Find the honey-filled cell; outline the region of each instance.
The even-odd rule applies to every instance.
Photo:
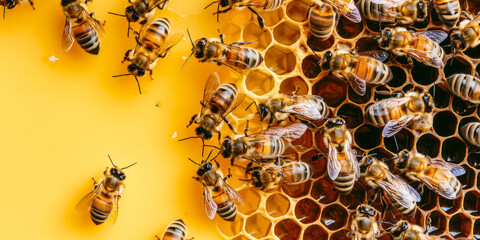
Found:
[[[260,51],[264,50],[271,45],[272,40],[272,36],[270,32],[271,31],[263,31],[257,24],[253,23],[248,23],[250,24],[246,25],[243,31],[243,41],[247,43],[250,43],[246,46],[256,49]]]
[[[258,209],[260,202],[261,198],[256,189],[250,188],[248,189],[242,189],[239,193],[242,197],[242,199],[246,199],[249,201],[244,201],[244,203],[243,204],[239,204],[238,209],[239,212],[245,215],[249,215],[256,211]]]
[[[346,122],[347,128],[351,129],[355,128],[359,126],[364,122],[363,117],[363,113],[362,108],[359,107],[353,104],[344,104],[339,108],[337,112],[337,116],[342,116],[342,117]]]
[[[350,240],[351,238],[352,237],[348,236],[348,231],[346,230],[341,230],[339,231],[338,231],[332,234],[329,239],[332,240]]]
[[[466,238],[470,237],[472,229],[472,223],[473,225],[471,218],[462,213],[458,213],[449,219],[449,227],[450,235],[455,238]]]
[[[366,198],[367,191],[366,190],[360,183],[356,182],[353,188],[349,193],[345,194],[340,194],[340,203],[344,206],[353,211],[357,208],[357,206],[365,202]]]
[[[271,229],[272,225],[270,221],[264,216],[258,213],[257,214],[251,215],[246,218],[245,227],[245,231],[250,235],[255,238],[260,238],[264,237],[268,235]]]
[[[240,235],[236,237],[231,240],[249,240],[251,239],[243,235]]]
[[[306,4],[305,1],[299,0],[291,0],[293,1],[289,1],[286,7],[286,13],[289,18],[296,22],[302,22],[308,19],[307,18],[307,17],[309,5]]]
[[[273,76],[268,72],[263,70],[253,70],[248,73],[246,80],[246,86],[249,91],[259,96],[262,96],[270,92],[273,88],[275,84]]]
[[[297,96],[298,95],[304,95],[308,93],[308,86],[306,82],[299,76],[294,76],[296,77],[291,77],[283,80],[280,85],[279,93],[289,94],[289,95],[296,91]]]
[[[303,234],[303,240],[315,240],[326,239],[328,238],[328,234],[327,232],[322,226],[318,225],[312,225],[305,229],[305,230]]]
[[[329,38],[326,40],[321,40],[313,35],[310,35],[307,40],[307,44],[309,48],[316,52],[321,52],[331,48],[333,45],[335,41],[333,35]]]
[[[314,84],[312,91],[313,94],[318,95],[322,97],[329,107],[336,107],[340,105],[346,98],[346,84],[344,81],[335,78],[331,76],[326,76],[318,81],[318,82]]]
[[[311,182],[312,181],[306,181],[308,182],[300,183],[301,184],[288,185],[286,184],[282,185],[282,190],[289,196],[293,198],[298,198],[306,195],[310,192]]]
[[[273,35],[275,40],[281,44],[289,46],[297,42],[300,37],[300,30],[297,24],[293,24],[289,22],[284,21],[276,26],[273,31]]]
[[[365,94],[362,96],[355,92],[351,86],[348,87],[348,98],[355,103],[359,105],[362,104],[364,104],[370,101],[372,96],[372,91],[371,87],[367,85]]]
[[[321,221],[325,227],[326,226],[329,230],[337,230],[344,226],[345,226],[348,221],[348,216],[349,216],[347,211],[345,208],[338,204],[331,204],[333,205],[329,205],[323,209],[321,216]]]
[[[301,232],[301,228],[296,221],[295,221],[291,219],[284,219],[276,224],[274,230],[275,235],[280,239],[285,240],[295,240],[299,239]]]
[[[359,35],[363,30],[363,24],[361,23],[355,23],[351,21],[343,16],[342,15],[339,19],[338,24],[336,29],[338,34],[343,38],[346,39],[350,39],[355,37]]]
[[[316,180],[312,187],[311,196],[317,201],[323,204],[329,204],[337,200],[339,194],[336,190],[331,180],[329,179],[327,180],[328,177],[324,178],[322,178],[318,180]]]
[[[314,172],[312,176],[314,179],[319,177],[326,173],[327,162],[325,156],[323,157],[318,158],[318,156],[319,152],[315,150],[311,150],[306,152],[301,155],[301,160],[309,164],[314,170]]]
[[[267,198],[266,203],[266,210],[269,215],[273,217],[277,217],[284,216],[288,211],[290,207],[290,202],[288,198],[282,194],[280,193],[274,193]]]
[[[304,73],[305,77],[312,79],[317,77],[321,71],[321,68],[319,64],[320,59],[318,56],[311,54],[313,55],[309,55],[302,60],[302,66],[301,64],[303,75]]]
[[[320,207],[317,203],[312,200],[308,198],[303,198],[305,199],[302,199],[298,202],[297,203],[295,207],[295,215],[296,219],[305,224],[311,223],[315,221],[319,218],[320,214]]]
[[[265,59],[265,63],[268,69],[279,75],[287,74],[293,71],[295,67],[296,63],[296,58],[294,53],[290,49],[276,45],[273,45],[268,48],[266,52],[264,57]]]
[[[239,25],[240,26],[244,25],[243,26],[252,21],[253,14],[252,13],[248,8],[237,8],[234,10],[229,11],[230,17],[231,22],[232,22]],[[222,18],[221,16],[221,20],[223,20]]]
[[[270,27],[274,26],[283,19],[284,19],[283,10],[282,8],[278,8],[278,9],[266,11],[260,10],[257,11],[262,17],[264,20],[264,24],[266,27]]]
[[[311,130],[307,129],[303,135],[299,138],[292,142],[290,143],[294,146],[293,147],[297,146],[299,149],[303,149],[303,148],[307,149],[311,147],[312,147],[313,142],[313,138]]]
[[[217,226],[221,233],[222,233],[227,236],[232,237],[238,234],[242,231],[244,222],[244,220],[242,216],[237,214],[235,221],[232,222],[228,221],[220,220],[220,218],[217,222]]]

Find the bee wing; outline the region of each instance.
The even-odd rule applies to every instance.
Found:
[[[438,43],[440,43],[445,40],[448,36],[448,33],[445,32],[441,30],[428,30],[430,31],[417,32],[413,32],[411,33],[418,36],[419,35],[427,37],[434,41]]]
[[[382,136],[385,137],[389,137],[393,136],[405,127],[408,122],[412,120],[415,116],[415,115],[410,114],[400,117],[402,118],[390,120],[385,126],[382,132]]]
[[[237,108],[243,101],[246,95],[245,93],[241,92],[242,93],[238,93],[233,104],[229,107],[221,117],[221,118],[218,122],[217,120],[217,125],[221,123],[225,117]]]
[[[204,92],[202,101],[204,106],[206,106],[210,100],[210,99],[220,84],[220,80],[218,74],[215,72],[213,72],[208,78],[204,88]],[[202,105],[202,111],[200,112],[203,112],[204,107]]]
[[[79,213],[85,210],[86,209],[90,210],[92,203],[94,200],[98,195],[103,187],[104,181],[102,181],[89,193],[85,196],[76,204],[75,209],[76,213]]]
[[[213,200],[213,198],[211,194],[211,191],[209,190],[204,186],[204,194],[203,192],[204,198],[204,205],[206,214],[209,219],[213,219],[217,210],[217,205]]]
[[[351,21],[355,23],[357,23],[361,22],[361,17],[360,13],[358,9],[355,5],[355,2],[352,0],[348,2],[346,2],[342,0],[325,0],[325,2],[331,5],[341,14]]]
[[[109,224],[114,224],[116,221],[118,217],[119,202],[120,198],[119,192],[117,191],[115,198],[114,196],[113,204],[113,208],[111,214],[106,221]]]
[[[431,51],[425,51],[413,48],[407,48],[403,50],[406,53],[410,56],[423,63],[429,66],[436,68],[443,68],[444,64],[441,58],[435,52]]]
[[[328,156],[327,169],[328,174],[331,179],[334,180],[337,178],[339,173],[341,169],[341,167],[340,163],[337,158],[337,152],[336,148],[329,144]]]
[[[430,161],[429,163],[434,166],[443,170],[450,171],[454,176],[458,176],[462,175],[466,173],[466,170],[462,167],[456,164],[443,161],[444,160],[433,160],[428,157],[428,158]]]
[[[422,175],[424,174],[420,174],[416,176],[422,183],[426,184],[429,188],[433,190],[437,193],[445,198],[450,199],[455,199],[456,197],[455,191],[451,185],[446,181],[439,181],[428,176]]]
[[[369,106],[367,110],[369,114],[376,116],[390,115],[389,114],[390,110],[396,108],[401,105],[404,104],[410,100],[410,97],[405,97],[401,98],[392,98],[384,99],[373,104]]]
[[[226,194],[232,199],[236,201],[238,203],[242,205],[243,205],[243,199],[239,193],[227,183],[221,178],[219,178],[221,185]]]
[[[408,206],[410,206],[410,203],[413,201],[417,202],[421,201],[421,197],[419,193],[412,187],[401,178],[398,176],[390,172],[388,172],[387,177],[389,184],[390,182],[390,187],[394,187],[391,190],[397,191],[400,194],[397,194],[398,197],[403,198],[408,202]]]
[[[322,118],[322,116],[316,107],[313,103],[305,102],[301,102],[303,103],[300,103],[285,107],[285,108],[278,112],[281,112],[300,115],[301,115],[309,119],[314,120],[318,120]]]
[[[388,59],[389,58],[389,54],[387,52],[379,50],[374,50],[372,51],[367,51],[359,53],[360,56],[363,56],[375,59],[381,62],[382,62]]]
[[[307,129],[307,126],[303,124],[299,123],[295,124],[293,124],[286,127],[275,127],[264,130],[260,132],[259,136],[262,136],[259,138],[266,137],[271,137],[271,136],[284,138],[283,139],[291,142],[299,138],[304,134]]]
[[[62,46],[65,52],[68,52],[72,46],[74,42],[74,38],[72,34],[71,28],[71,24],[70,20],[67,19],[69,18],[66,18],[64,30],[62,36]]]
[[[345,144],[346,158],[350,163],[355,172],[355,180],[359,180],[358,179],[360,176],[360,170],[358,164],[358,162],[355,150],[351,149],[350,142],[352,141],[345,141]]]
[[[184,35],[183,32],[183,31],[178,30],[180,31],[175,31],[170,34],[164,44],[155,52],[156,56],[157,57],[167,52],[173,47],[179,43],[182,39]]]
[[[96,19],[92,17],[84,7],[83,10],[83,15],[84,17],[91,27],[93,27],[97,33],[99,33],[101,32],[103,35],[105,32],[103,28],[103,24]]]
[[[356,93],[362,96],[364,96],[366,92],[366,84],[365,80],[358,77],[358,76],[351,72],[348,73],[348,78],[347,78],[350,85]]]
[[[381,5],[383,5],[388,8],[396,7],[402,5],[407,0],[371,0],[370,2]]]
[[[168,1],[169,0],[156,0],[154,3],[149,6],[148,12],[149,12],[156,8],[156,7],[160,7],[158,8],[163,9],[166,5]]]

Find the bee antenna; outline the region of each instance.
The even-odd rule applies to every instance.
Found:
[[[215,1],[209,4],[205,7],[204,6],[204,11],[206,9],[215,3],[219,2],[217,1]]]
[[[396,159],[400,158],[399,157],[398,154],[397,156],[389,158],[382,160],[385,162],[386,161],[390,161]]]
[[[3,17],[4,20],[5,18],[6,5],[6,3],[4,6]]]
[[[183,69],[184,66],[188,61],[191,57],[193,55],[194,51],[192,50],[191,54],[189,56],[186,60],[182,65],[180,69]]]
[[[134,75],[135,78],[137,83],[138,89],[140,94],[142,94],[141,89],[137,76]]]
[[[203,145],[205,146],[214,148],[220,150],[220,148],[216,146],[210,145]]]
[[[252,179],[248,180],[249,179],[239,179],[237,180],[248,182],[252,181]]]
[[[206,163],[210,157],[212,152],[214,151],[212,150],[211,150],[208,155],[205,161]]]
[[[130,25],[130,21],[128,21],[128,25],[127,34],[127,38],[129,38]]]
[[[201,138],[202,142],[202,158],[204,154],[205,142],[204,144],[204,140],[205,139]]]
[[[139,162],[134,162],[136,163],[131,164],[128,166],[121,168],[120,170],[126,169],[137,164]]]
[[[395,224],[390,222],[378,221],[376,222],[384,224],[390,224],[388,225],[394,226]]]
[[[197,136],[191,136],[193,137],[182,138],[184,139],[180,139],[177,141],[182,141],[194,138],[200,138]]]
[[[111,76],[113,77],[116,78],[114,77],[119,77],[131,75],[130,73],[126,74],[123,74]]]
[[[114,163],[109,154],[107,155],[111,162],[114,167],[117,167]]]
[[[117,16],[126,17],[126,15],[118,14],[119,13],[107,12],[110,14]]]
[[[196,162],[190,158],[187,159],[189,160],[195,164],[199,166],[202,165]]]

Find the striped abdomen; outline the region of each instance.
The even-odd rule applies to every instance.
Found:
[[[358,56],[352,71],[355,75],[362,79],[366,80],[366,83],[375,85],[382,84],[386,84],[392,79],[393,75],[389,67],[381,62],[375,59],[365,56]]]
[[[447,78],[447,82],[451,91],[457,96],[464,100],[469,102],[473,104],[480,104],[480,79],[477,78],[471,75],[460,73],[462,74],[455,74]]]
[[[113,200],[114,202],[114,198],[110,196],[108,192],[107,193],[105,189],[102,189],[101,193],[93,200],[92,205],[90,210],[91,218],[96,225],[98,225],[104,223],[108,217],[109,217],[112,212],[114,205]]]
[[[235,69],[251,69],[259,66],[263,62],[263,58],[261,54],[258,50],[251,48],[247,47],[235,46],[227,46],[224,51],[222,55],[223,59],[224,59],[223,63]]]
[[[99,39],[97,31],[88,23],[86,19],[82,19],[78,24],[75,20],[74,22],[74,26],[72,26],[72,32],[79,45],[88,53],[97,55],[99,53],[100,47],[100,39]]]
[[[183,220],[180,219],[175,221],[171,222],[165,231],[161,238],[161,240],[184,240],[186,236],[187,230]]]
[[[234,200],[229,197],[224,191],[222,187],[218,187],[218,191],[212,191],[213,199],[214,201],[217,205],[217,214],[223,219],[227,221],[234,221],[237,214],[237,209]]]
[[[213,113],[217,113],[221,116],[228,110],[233,103],[237,94],[237,89],[235,85],[231,83],[228,83],[220,85],[211,98],[209,103],[210,109]]]
[[[264,10],[273,10],[278,8],[282,5],[285,0],[263,0],[266,2],[262,5],[264,6],[255,6],[256,8]]]
[[[460,5],[458,0],[434,0],[433,2],[436,10],[439,15],[441,19],[446,25],[450,27],[454,25],[457,21],[459,19],[460,11]]]
[[[147,49],[153,52],[158,49],[164,44],[167,37],[170,31],[170,24],[167,18],[158,18],[153,20],[147,28],[144,33],[141,37],[140,42],[143,48]]]
[[[413,202],[413,204],[411,208],[407,208],[402,205],[396,201],[395,201],[391,199],[389,200],[392,201],[392,204],[400,213],[408,218],[413,218],[416,211],[416,206],[417,206],[416,202]]]
[[[427,52],[431,52],[435,54],[443,61],[445,54],[444,50],[440,47],[438,43],[425,36],[421,35],[418,35],[416,39],[414,40],[410,46],[410,48],[412,48],[420,50]]]
[[[337,160],[341,163],[341,168],[339,174],[335,180],[333,182],[336,189],[341,193],[345,194],[349,192],[353,189],[355,181],[355,172],[350,162],[346,160]]]
[[[373,109],[378,108],[380,108],[377,106],[383,106],[381,102],[385,101],[389,101],[386,99],[379,102],[375,103],[367,108],[366,114],[365,116],[367,120],[368,121],[376,126],[385,126],[390,120],[394,119],[398,119],[403,116],[406,115],[407,109],[407,108],[406,104],[404,104],[400,105],[395,108],[389,110],[384,107],[384,109],[380,109],[378,112]]]
[[[465,124],[461,129],[461,134],[464,140],[465,140],[471,144],[476,146],[480,146],[480,123],[478,122],[472,122]]]
[[[337,14],[331,5],[323,2],[319,4],[315,3],[315,6],[312,7],[309,13],[309,27],[312,34],[316,37],[323,41],[328,39],[331,35],[336,25]]]
[[[455,192],[455,196],[458,197],[461,195],[462,191],[462,185],[456,177],[452,176],[448,179],[448,184],[453,188]]]
[[[261,156],[257,156],[263,159],[272,159],[283,154],[284,153],[286,149],[286,145],[285,143],[281,138],[277,137],[268,137],[270,138],[265,138],[261,139],[260,138],[258,142],[253,142],[251,143],[255,150],[256,154],[258,154]]]
[[[314,171],[312,167],[308,164],[303,162],[290,162],[288,163],[283,165],[282,167],[282,171],[284,174],[285,172],[283,181],[288,184],[289,183],[293,184],[300,183],[304,182],[308,180],[312,177]]]
[[[438,186],[438,189],[430,189],[441,195],[443,191],[444,194],[443,195],[444,195],[446,191],[448,196],[452,188],[455,194],[455,198],[456,198],[460,196],[462,188],[462,185],[456,177],[448,170],[443,170],[436,167],[431,166],[424,170],[423,173],[425,175],[442,182],[446,181],[447,183],[451,188],[451,189],[445,189],[442,187]],[[447,197],[445,196],[444,197],[449,198],[451,197]]]
[[[395,23],[396,18],[391,15],[386,14],[387,10],[391,12],[398,12],[397,8],[390,8],[390,9],[386,7],[382,4],[378,4],[374,3],[369,0],[360,0],[359,4],[358,2],[359,9],[364,15],[368,19],[377,22],[381,20],[382,23],[393,24]]]

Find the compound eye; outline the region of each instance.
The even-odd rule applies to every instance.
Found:
[[[126,176],[124,176],[126,175],[122,173],[118,175],[118,176],[120,180],[124,180]]]
[[[111,174],[116,175],[118,174],[117,170],[114,168],[113,167],[110,171]]]
[[[143,69],[138,69],[138,76],[141,76],[139,77],[144,76],[145,72],[145,70]]]
[[[325,53],[325,56],[329,59],[334,55],[329,51]]]

